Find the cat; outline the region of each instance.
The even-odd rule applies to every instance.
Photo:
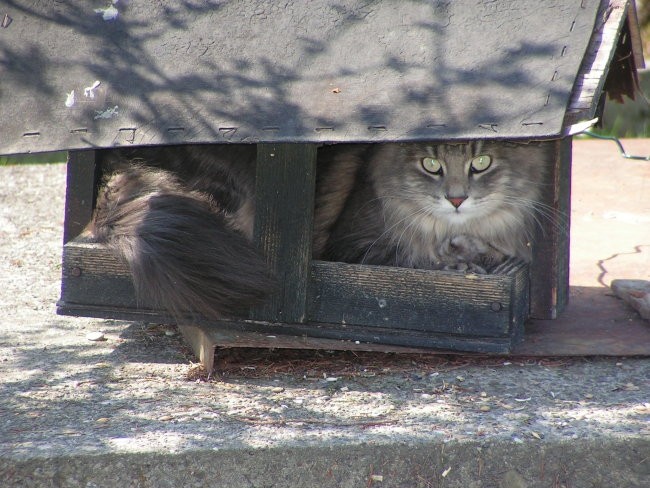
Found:
[[[241,315],[276,289],[276,285],[264,259],[252,244],[253,227],[256,148],[250,145],[216,146],[179,146],[98,150],[98,163],[105,173],[97,197],[93,218],[82,238],[105,244],[116,256],[124,261],[130,269],[137,297],[155,308],[166,310],[178,321],[190,311],[212,319]]]
[[[341,144],[319,147],[314,218],[313,259],[342,262],[483,273],[502,273],[510,260],[530,262],[532,232],[537,218],[545,163],[526,144],[478,141],[466,143],[430,144],[421,143]],[[242,145],[202,145],[100,150],[99,159],[104,172],[92,220],[85,236],[106,246],[130,267],[137,296],[180,320],[190,312],[212,319],[240,316],[278,289],[270,269],[252,242],[254,214],[256,146]]]
[[[509,257],[529,263],[531,259],[531,244],[534,225],[542,206],[540,199],[545,165],[541,153],[528,145],[502,142],[475,141],[470,143],[448,144],[395,144],[350,146],[341,152],[335,145],[323,149],[317,189],[314,247],[315,256],[320,259],[360,263],[431,269],[460,269],[483,273],[492,272]]]

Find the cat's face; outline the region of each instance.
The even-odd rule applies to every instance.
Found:
[[[480,141],[474,141],[469,143],[449,144],[402,144],[386,145],[380,148],[375,156],[374,180],[378,195],[384,202],[384,207],[388,214],[395,210],[397,218],[405,218],[409,215],[422,224],[441,225],[454,229],[462,229],[479,226],[491,221],[494,225],[505,224],[507,219],[522,218],[518,211],[530,208],[539,196],[539,183],[544,166],[537,159],[534,146]]]

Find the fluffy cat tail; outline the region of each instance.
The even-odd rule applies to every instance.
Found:
[[[179,322],[196,313],[210,319],[240,316],[275,290],[275,282],[263,257],[245,237],[229,228],[225,215],[206,193],[185,190],[172,173],[151,168],[133,167],[110,177],[98,199],[91,231],[96,240],[103,243],[128,264],[132,275],[137,298],[156,309],[166,310]]]

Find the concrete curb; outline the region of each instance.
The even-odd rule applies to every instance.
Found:
[[[129,454],[78,455],[8,463],[6,459],[0,460],[4,486],[42,487],[46,486],[107,488],[112,487],[226,487],[231,488],[268,487],[320,487],[324,488],[393,487],[425,488],[436,487],[463,488],[486,487],[514,488],[541,487],[648,487],[650,472],[647,459],[650,445],[647,439],[636,438],[623,440],[597,439],[579,441],[539,442],[530,441],[519,444],[508,442],[464,442],[376,445],[371,444],[323,447],[195,451],[171,455],[149,453]]]

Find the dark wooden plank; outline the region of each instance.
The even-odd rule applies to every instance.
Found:
[[[221,343],[226,347],[277,347],[276,336],[282,336],[282,341],[299,348],[299,341],[325,339],[353,342],[355,346],[373,344],[377,345],[436,350],[440,352],[451,352],[456,351],[504,354],[508,353],[516,342],[516,338],[504,338],[461,336],[421,332],[357,326],[342,327],[337,324],[318,324],[314,323],[296,324],[274,323],[247,321],[228,321],[208,322],[196,321],[187,323],[201,329],[209,335],[212,328],[217,338],[223,332],[227,334],[237,332],[258,334],[257,340],[247,345],[241,340]],[[57,313],[64,315],[105,318],[120,320],[143,321],[157,323],[172,323],[169,316],[153,311],[103,305],[87,305],[62,301],[57,304]],[[199,357],[201,353],[199,348],[206,345],[195,342],[192,346]],[[350,347],[349,350],[357,350],[357,347]]]
[[[275,272],[282,289],[264,305],[252,311],[251,317],[260,320],[292,322],[303,322],[306,318],[306,297],[311,255],[316,157],[316,146],[312,144],[263,144],[258,146],[258,158],[256,174],[256,209],[254,238],[262,252]]]
[[[545,143],[547,149],[552,151],[552,156],[544,185],[545,189],[542,200],[547,218],[542,219],[543,227],[536,230],[533,261],[531,268],[531,317],[539,319],[554,319],[565,308],[569,298],[569,266],[571,174],[572,138],[566,138]]]
[[[643,40],[640,31],[640,24],[636,8],[636,2],[625,2],[625,5],[627,17],[626,23],[630,31],[633,61],[637,69],[645,69],[646,67],[643,49]]]
[[[290,335],[281,333],[283,328],[273,325],[268,325],[267,330],[258,331],[248,330],[239,323],[235,322],[230,323],[224,322],[217,327],[206,324],[182,324],[179,328],[189,334],[204,334],[206,338],[205,342],[211,341],[215,346],[231,347],[290,349],[311,349],[389,352],[416,353],[431,352],[431,348],[398,346],[340,339],[329,339],[314,337],[310,337],[306,335]]]
[[[101,245],[89,243],[78,243],[73,241],[66,244],[63,249],[62,282],[61,300],[65,302],[95,306],[104,306],[130,308],[136,310],[142,307],[147,308],[145,304],[139,304],[136,299],[135,292],[130,273],[125,263],[121,262]]]
[[[131,321],[140,321],[149,323],[174,325],[176,322],[168,315],[162,312],[158,311],[106,305],[95,305],[82,303],[68,302],[62,299],[57,302],[57,314],[66,316],[85,317],[90,317],[104,319]]]
[[[429,331],[390,328],[386,327],[354,325],[308,322],[304,324],[271,323],[261,322],[246,322],[237,324],[244,330],[266,333],[300,336],[305,335],[316,338],[322,338],[398,346],[431,348],[440,350],[493,353],[508,353],[518,338],[508,337],[489,337],[443,333],[437,333]]]
[[[519,344],[523,339],[525,323],[528,321],[530,313],[530,267],[526,266],[516,272],[511,274],[512,278],[511,295],[511,304],[509,308],[510,314],[510,321],[512,325],[511,339],[513,344]]]
[[[86,150],[82,151],[72,151],[68,153],[64,228],[64,244],[79,235],[91,220],[95,201],[98,175],[99,171],[97,163],[95,150]]]
[[[481,315],[470,311],[473,307],[491,305],[490,297],[504,301],[504,310],[488,312],[501,317],[501,329],[506,330],[511,319],[508,302],[511,298],[511,277],[480,277],[469,287],[483,296],[474,298],[469,291],[464,291],[466,302],[458,301],[458,287],[465,278],[461,275],[451,276],[445,272],[418,270],[403,270],[399,268],[376,268],[388,272],[374,281],[378,286],[385,281],[398,282],[403,271],[414,271],[415,275],[408,276],[400,280],[406,287],[402,288],[395,285],[392,293],[382,295],[392,307],[385,307],[397,311],[396,303],[402,303],[402,318],[411,329],[399,323],[399,314],[395,315],[396,323],[376,323],[366,320],[370,325],[362,325],[335,323],[319,323],[312,317],[308,323],[256,321],[240,321],[237,326],[254,331],[268,331],[273,326],[278,333],[398,345],[413,347],[428,347],[480,352],[506,352],[518,337],[518,330],[495,333],[494,328],[480,328],[476,322],[473,334],[463,336],[451,327],[426,324],[424,328],[414,319],[409,304],[417,301],[433,315],[438,303],[444,309],[444,301],[455,301],[459,312],[455,319]],[[59,312],[65,314],[134,320],[171,321],[164,312],[154,310],[146,303],[137,303],[127,267],[99,244],[73,242],[64,245],[63,284]],[[318,263],[335,276],[337,267],[360,267],[365,274],[373,267],[330,263]],[[429,275],[436,287],[436,299],[432,299],[425,275]],[[205,322],[217,328],[221,322]],[[368,299],[367,304],[379,304],[373,299]],[[470,308],[469,314],[463,307]],[[494,291],[503,287],[503,291]]]
[[[296,335],[278,334],[272,328],[265,332],[258,332],[245,330],[236,323],[231,326],[222,323],[218,328],[212,325],[196,324],[183,324],[178,326],[185,340],[192,349],[197,358],[208,372],[213,371],[216,348],[262,348],[285,349],[330,350],[394,353],[435,353],[440,351],[419,347],[411,347],[369,343],[357,341],[310,337],[305,335]]]
[[[523,315],[514,323],[512,319],[513,275],[478,275],[449,272],[322,262],[313,262],[309,292],[309,321],[388,328],[459,334],[502,337],[511,334],[513,325],[522,325],[526,313],[519,306],[517,312]],[[526,274],[525,266],[515,270],[514,275]],[[520,281],[519,293],[526,292]]]

